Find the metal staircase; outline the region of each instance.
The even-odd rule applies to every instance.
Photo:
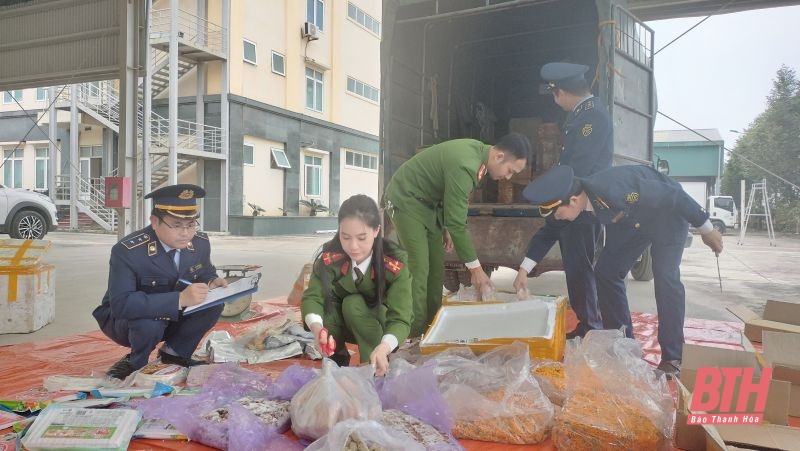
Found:
[[[175,19],[178,32],[178,57],[177,74],[179,79],[194,69],[199,62],[226,59],[223,43],[224,28],[180,9]],[[77,109],[91,117],[103,126],[118,133],[120,120],[120,97],[116,81],[112,80],[72,85],[61,89],[55,107],[68,110],[72,98],[75,97]],[[174,118],[177,129],[177,172],[179,173],[204,158],[219,158],[222,151],[223,132],[222,128]],[[151,16],[150,46],[152,82],[148,93],[144,92],[141,82],[138,90],[139,106],[146,95],[156,97],[169,89],[169,41],[172,19],[169,9],[153,10]],[[153,188],[163,185],[169,178],[169,164],[170,120],[152,111],[149,120],[150,140],[150,183]],[[105,229],[114,230],[116,226],[116,211],[105,207],[103,187],[95,186],[73,166],[72,171],[76,174],[79,193],[77,207]],[[58,205],[70,204],[70,175],[57,176],[55,200]],[[142,161],[142,132],[147,121],[140,106],[137,110],[138,137],[137,160]],[[143,171],[141,165],[137,165],[137,195],[142,196]]]

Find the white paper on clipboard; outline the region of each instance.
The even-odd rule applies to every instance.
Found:
[[[233,301],[244,295],[254,292],[258,289],[258,283],[262,273],[254,273],[241,277],[232,277],[225,280],[229,281],[228,287],[220,287],[210,290],[206,299],[203,303],[184,308],[184,315],[222,303]]]

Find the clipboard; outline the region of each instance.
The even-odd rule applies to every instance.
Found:
[[[220,287],[210,290],[206,299],[203,303],[184,308],[183,314],[188,315],[201,310],[224,303],[233,301],[245,295],[253,293],[258,290],[258,284],[261,277],[261,272],[239,277],[227,277],[228,287]]]

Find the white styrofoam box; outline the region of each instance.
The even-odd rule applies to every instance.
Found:
[[[55,267],[41,261],[50,247],[50,242],[42,240],[26,240],[4,239],[0,241],[0,333],[28,333],[39,329],[53,321],[55,317]]]

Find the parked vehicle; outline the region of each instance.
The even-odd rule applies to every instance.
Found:
[[[398,167],[418,149],[450,139],[469,137],[491,143],[509,131],[527,134],[538,154],[530,168],[507,182],[486,181],[472,196],[468,222],[480,260],[488,273],[501,266],[516,269],[524,257],[529,239],[545,223],[536,210],[523,200],[520,193],[527,183],[557,162],[561,148],[559,126],[565,116],[539,80],[540,67],[550,61],[573,61],[591,66],[587,76],[593,84],[593,91],[609,105],[615,128],[615,164],[651,164],[655,101],[653,75],[653,32],[614,0],[584,0],[487,2],[419,0],[383,0],[382,73],[380,141],[384,156],[380,170],[384,186]],[[459,261],[451,254],[446,264],[445,286],[452,291],[470,278]],[[531,275],[562,269],[558,245],[554,247]],[[650,267],[648,252],[640,263]],[[652,271],[642,271],[641,277],[652,276]]]
[[[56,206],[49,197],[39,193],[18,188],[10,188],[0,185],[0,233],[5,233],[16,239],[42,239],[47,232],[57,229],[57,221]]]
[[[728,228],[734,229],[738,227],[738,222],[739,218],[737,209],[733,197],[729,196],[709,196],[707,200],[706,209],[710,216],[710,220],[715,229],[724,234]]]

